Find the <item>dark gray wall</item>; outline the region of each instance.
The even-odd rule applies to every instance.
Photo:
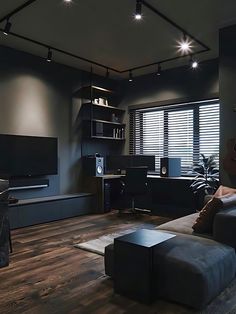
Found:
[[[214,59],[200,64],[199,69],[196,71],[191,70],[189,66],[176,68],[164,71],[160,77],[154,74],[134,78],[134,82],[130,83],[128,81],[124,82],[125,95],[122,104],[123,107],[128,108],[128,106],[149,105],[155,105],[172,104],[191,101],[205,100],[211,98],[218,97],[219,89],[218,66],[218,59]],[[124,153],[128,153],[129,142],[128,139],[128,128],[127,126],[126,135],[127,138]],[[128,126],[128,112],[128,111],[127,109],[126,120]]]
[[[236,35],[236,25],[220,30],[220,55],[219,70],[220,92],[221,114],[221,134],[220,143],[221,173],[221,179],[223,184],[228,185],[232,185],[236,186],[236,180],[235,176],[230,176],[223,168],[222,161],[225,157],[227,153],[227,143],[228,139],[232,138],[236,138],[236,112],[233,112],[233,110],[236,106],[236,45],[235,41]]]
[[[55,176],[49,176],[50,185],[49,188],[26,191],[14,193],[18,198],[28,198],[76,192],[82,190],[79,179],[81,171],[79,166],[81,154],[81,144],[79,134],[81,126],[78,122],[78,111],[72,103],[72,92],[83,84],[90,83],[90,77],[89,73],[84,72],[54,63],[47,63],[44,59],[37,57],[5,47],[0,47],[0,133],[5,134],[9,134],[58,137],[59,145],[59,173]],[[110,147],[102,142],[95,145],[87,141],[84,145],[85,154],[109,152]],[[93,78],[93,83],[110,88],[114,87],[114,82],[95,75]]]

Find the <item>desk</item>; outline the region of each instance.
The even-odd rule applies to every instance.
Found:
[[[190,187],[192,179],[191,177],[161,177],[157,175],[150,174],[147,176],[150,193],[149,195],[136,197],[136,207],[148,209],[155,212],[166,211],[172,211],[176,209],[183,209],[186,214],[194,212],[194,197]],[[86,191],[96,195],[96,204],[95,213],[103,213],[108,211],[112,208],[120,209],[120,204],[129,208],[129,204],[125,200],[121,203],[116,201],[121,198],[120,193],[120,180],[126,176],[124,175],[106,174],[100,177],[86,177],[84,181],[85,183],[84,187]]]

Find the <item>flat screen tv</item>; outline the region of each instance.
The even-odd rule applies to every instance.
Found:
[[[5,175],[11,177],[37,176],[50,175],[57,174],[58,168],[58,149],[57,138],[47,137],[24,136],[14,135],[4,135],[0,134],[0,175]]]

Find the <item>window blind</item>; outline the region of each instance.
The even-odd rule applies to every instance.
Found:
[[[182,174],[187,174],[191,171],[193,164],[199,162],[200,152],[207,156],[214,154],[219,155],[219,104],[218,100],[211,100],[207,101],[161,107],[156,107],[141,109],[130,110],[130,154],[156,155],[156,171],[160,171],[160,157],[181,157]],[[217,156],[217,163],[219,161]]]

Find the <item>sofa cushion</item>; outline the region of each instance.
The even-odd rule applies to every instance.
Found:
[[[214,197],[219,197],[229,194],[234,194],[236,193],[236,189],[228,187],[221,185],[220,185],[216,192],[215,191]]]
[[[111,277],[113,277],[114,273],[114,245],[113,243],[105,247],[104,262],[105,270],[105,274]]]
[[[213,236],[214,240],[224,243],[236,249],[236,206],[229,208],[216,214],[214,221],[213,228]]]
[[[199,237],[179,234],[174,238],[160,244],[154,250],[154,265],[155,269],[154,276],[154,280],[156,296],[166,298],[170,300],[188,305],[195,308],[203,308],[225,288],[235,276],[236,268],[236,257],[235,252],[232,248],[212,240]]]
[[[203,208],[200,212],[197,218],[192,227],[195,232],[200,233],[212,233],[213,224],[214,218],[217,212],[222,208],[223,204],[220,198],[213,197]]]
[[[193,231],[192,226],[198,216],[198,213],[193,213],[195,214],[188,215],[171,221],[163,224],[155,228],[156,229],[161,230],[165,230],[167,231],[180,233],[187,234],[193,234]]]
[[[200,233],[207,233],[211,234],[213,229],[213,224],[216,213],[217,213],[221,210],[223,210],[230,206],[235,205],[236,205],[236,194],[232,193],[230,194],[225,194],[221,196],[216,197],[216,196],[212,197],[199,213],[199,215],[196,220],[192,227],[195,232]]]

